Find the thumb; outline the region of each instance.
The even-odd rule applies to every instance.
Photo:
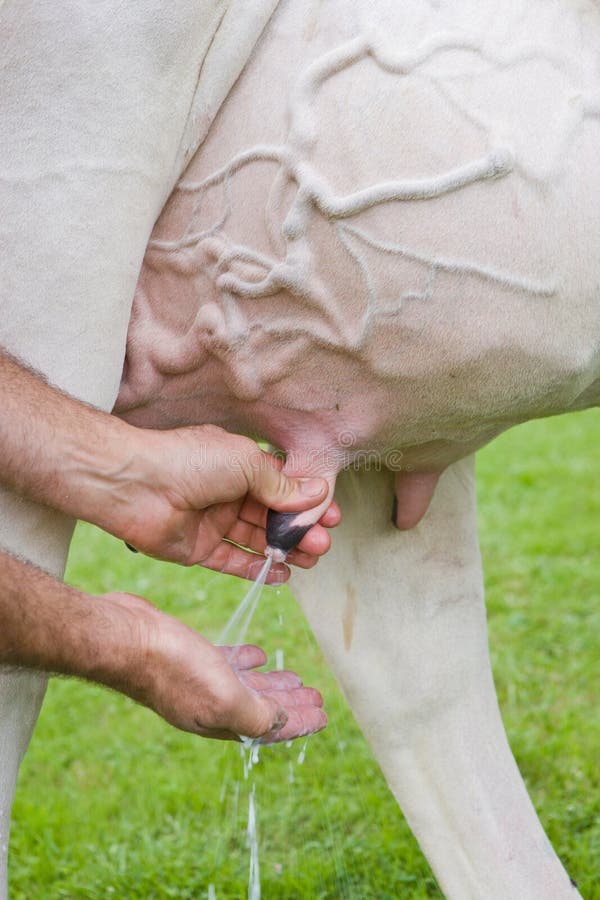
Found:
[[[249,490],[252,496],[268,508],[284,512],[310,509],[322,503],[327,499],[329,488],[327,481],[323,478],[315,477],[302,478],[289,476],[282,472],[275,459],[264,453],[265,459],[263,465],[253,469],[249,475]]]
[[[254,738],[261,737],[269,733],[275,733],[284,727],[288,719],[288,714],[276,701],[263,694],[256,693],[250,689],[246,689],[247,700],[242,706],[235,727],[231,729],[240,736]]]

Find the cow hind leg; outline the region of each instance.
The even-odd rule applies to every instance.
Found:
[[[0,814],[0,898],[6,898],[7,860],[11,810],[19,767],[29,743],[41,706],[46,690],[47,678],[44,674],[24,671],[14,672],[0,672],[0,795],[1,799]]]
[[[48,677],[45,673],[23,670],[0,668],[0,900],[6,899],[7,861],[11,811],[19,767],[28,745],[44,698]],[[30,560],[58,577],[62,575],[73,525],[72,521],[63,516],[25,501],[6,491],[0,490],[0,546]]]
[[[0,1],[0,40],[6,60],[1,73],[0,106],[0,207],[3,213],[3,251],[0,257],[0,345],[45,375],[57,387],[106,411],[113,408],[122,370],[127,329],[135,286],[152,226],[183,167],[187,152],[200,138],[198,117],[205,128],[239,70],[270,9],[248,14],[231,4],[230,14],[239,13],[240,33],[230,38],[229,17],[215,4],[178,1],[165,7],[164,3],[43,4]],[[46,678],[38,673],[0,671],[0,900],[6,898],[6,861],[10,812],[18,768],[42,702]],[[58,577],[62,575],[73,522],[0,490],[0,546],[26,558]],[[220,80],[213,75],[217,60],[198,71],[221,21],[225,26],[214,46],[223,63]],[[202,99],[202,117],[193,113],[196,90]],[[35,422],[31,422],[30,440],[36,441]],[[54,47],[50,59],[43,50]]]
[[[498,708],[489,659],[481,568],[476,527],[473,462],[469,459],[451,467],[443,476],[426,517],[412,532],[398,532],[390,522],[394,480],[390,473],[345,473],[339,480],[338,496],[344,517],[328,557],[313,572],[303,573],[295,587],[313,629],[405,815],[449,900],[535,900],[578,896],[539,823],[509,747]]]

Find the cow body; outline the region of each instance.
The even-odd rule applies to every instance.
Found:
[[[150,241],[134,304],[123,385],[116,409],[135,423],[162,426],[204,420],[265,437],[290,453],[325,451],[333,466],[356,451],[403,451],[408,466],[446,464],[515,422],[592,403],[598,396],[600,314],[595,253],[598,179],[595,173],[600,111],[594,49],[581,41],[564,50],[561,10],[543,18],[534,6],[523,19],[520,4],[493,16],[486,4],[443,5],[380,3],[376,17],[368,4],[284,4],[272,21],[161,216]]]
[[[593,3],[482,3],[312,2],[175,4],[164,10],[130,3],[126,13],[103,3],[76,17],[59,60],[41,65],[41,52],[61,30],[55,10],[33,7],[12,22],[10,2],[0,11],[0,24],[22,42],[11,58],[3,121],[8,122],[2,195],[11,225],[3,270],[9,312],[0,339],[74,394],[109,409],[121,384],[116,410],[134,424],[163,427],[209,421],[268,440],[287,451],[289,471],[322,472],[332,483],[343,466],[372,453],[385,470],[340,476],[343,524],[328,558],[295,585],[308,618],[449,898],[561,898],[575,893],[535,817],[504,736],[489,668],[470,452],[523,419],[594,405],[600,392],[599,216],[600,77],[597,64],[600,17]],[[5,832],[16,772],[43,695],[44,678],[23,672],[0,680],[0,741],[8,762],[0,774]],[[2,541],[55,572],[61,570],[72,524],[6,495]],[[428,515],[416,530],[402,535],[391,527],[392,471],[438,472],[448,467]]]

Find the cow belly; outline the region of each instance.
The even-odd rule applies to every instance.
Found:
[[[597,402],[600,340],[599,260],[596,252],[600,223],[600,80],[596,67],[600,18],[593,4],[497,3],[333,2],[283,3],[155,226],[137,288],[118,412],[137,424],[162,426],[209,421],[264,437],[287,449],[326,447],[341,455],[363,449],[426,448],[416,462],[427,462],[427,452],[458,456],[514,422]]]

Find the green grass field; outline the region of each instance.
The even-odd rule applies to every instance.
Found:
[[[479,455],[480,528],[486,575],[491,647],[501,705],[512,746],[548,834],[586,898],[600,898],[600,707],[598,668],[600,660],[600,498],[598,464],[600,413],[594,412],[527,424],[501,437]],[[217,899],[246,897],[248,858],[245,839],[248,793],[237,746],[205,741],[174,731],[148,711],[115,694],[86,684],[54,679],[21,774],[13,819],[11,873],[13,900],[72,898],[205,898],[212,882]],[[284,647],[286,664],[322,690],[330,720],[328,730],[308,740],[304,764],[297,763],[302,744],[263,750],[256,774],[263,898],[381,899],[441,897],[436,883],[392,798],[288,590],[266,589],[248,637],[272,651]],[[68,580],[93,593],[119,589],[142,594],[213,638],[245,592],[243,583],[197,569],[187,571],[132,555],[118,542],[87,526],[79,526],[70,560]]]

